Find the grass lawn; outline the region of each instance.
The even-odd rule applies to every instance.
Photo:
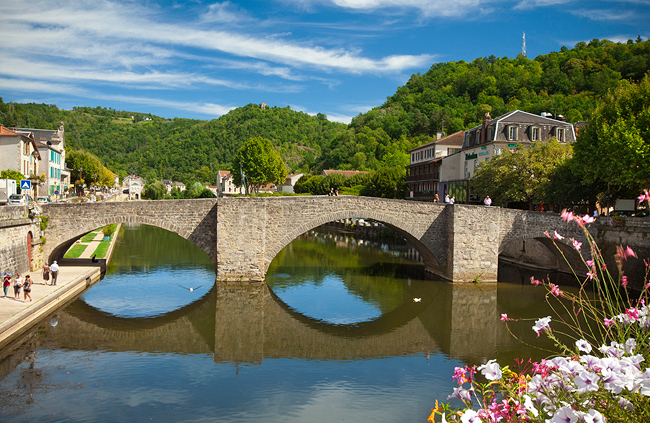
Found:
[[[81,242],[89,242],[93,240],[96,236],[99,231],[99,230],[88,233],[81,238]]]
[[[110,245],[110,241],[101,241],[93,254],[96,255],[96,258],[105,258],[106,256],[107,251]]]
[[[87,247],[87,245],[79,244],[75,244],[73,247],[68,250],[64,256],[64,258],[78,258],[83,252]]]

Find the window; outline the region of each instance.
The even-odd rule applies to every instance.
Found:
[[[508,127],[508,140],[516,140],[518,139],[517,134],[517,126],[511,125],[509,126]]]
[[[538,127],[531,127],[531,141],[536,141],[540,140],[540,128]]]
[[[556,128],[556,137],[559,142],[565,142],[565,132],[564,128]]]

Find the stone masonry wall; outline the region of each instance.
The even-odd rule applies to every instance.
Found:
[[[422,254],[428,271],[446,276],[448,238],[444,205],[375,198],[346,196],[331,197],[319,196],[302,196],[297,197],[245,198],[218,199],[218,235],[217,246],[218,278],[222,280],[229,279],[262,280],[273,258],[287,245],[298,236],[318,226],[336,220],[353,218],[374,219],[396,229],[414,244]]]
[[[41,232],[40,227],[40,220],[37,218],[27,218],[24,207],[12,206],[4,206],[0,208],[0,272],[23,273],[36,269],[42,266],[42,251],[40,243]],[[31,262],[29,261],[27,240],[30,232],[32,235],[32,258]]]

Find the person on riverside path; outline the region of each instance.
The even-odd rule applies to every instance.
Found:
[[[11,276],[8,274],[4,276],[3,281],[4,298],[6,298],[8,293],[9,286],[11,285]]]
[[[59,267],[57,263],[57,261],[54,261],[50,267],[51,277],[52,275],[52,281],[51,285],[55,286],[56,284],[58,275]]]
[[[23,303],[24,301],[25,303],[28,297],[30,302],[32,301],[31,294],[31,290],[33,283],[31,279],[30,275],[26,275],[23,287],[24,295]]]
[[[22,282],[23,282],[21,277],[20,274],[17,274],[15,279],[14,280],[14,290],[15,300],[19,300],[20,298],[20,294],[22,287]]]
[[[44,283],[46,286],[48,284],[50,273],[50,268],[48,265],[48,263],[45,263],[42,270],[42,275]]]

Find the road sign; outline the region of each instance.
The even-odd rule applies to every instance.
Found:
[[[55,195],[58,195],[59,193],[58,189],[57,191],[56,189],[54,192]]]
[[[20,185],[21,190],[30,190],[31,188],[31,180],[21,180]]]

